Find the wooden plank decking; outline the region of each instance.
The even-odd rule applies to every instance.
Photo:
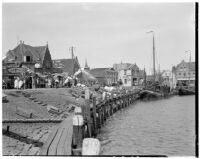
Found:
[[[54,128],[54,129],[47,140],[47,141],[42,147],[39,155],[44,156],[67,156],[71,155],[71,150],[72,138],[73,128],[72,123],[72,119],[73,115],[71,115],[66,119],[61,123],[61,124]]]

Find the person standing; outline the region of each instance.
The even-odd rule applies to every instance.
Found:
[[[56,88],[58,88],[59,81],[58,78],[58,76],[55,81]]]
[[[51,88],[52,83],[51,78],[48,78],[48,88]]]
[[[22,79],[20,79],[19,82],[19,89],[22,89],[24,83]]]
[[[19,78],[17,77],[14,82],[14,87],[15,89],[19,89]]]

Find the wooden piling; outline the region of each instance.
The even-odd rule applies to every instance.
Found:
[[[97,125],[96,112],[96,97],[93,97],[93,110],[92,108],[93,112],[93,124],[94,132],[94,136],[96,136],[97,132]]]
[[[8,134],[9,132],[10,126],[8,124],[6,131]]]
[[[84,127],[84,123],[83,116],[81,115],[74,115],[73,120],[73,136],[72,138],[73,142],[73,146],[74,148],[78,148],[82,147],[82,142],[84,135],[83,137]]]

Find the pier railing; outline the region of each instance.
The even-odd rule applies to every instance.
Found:
[[[104,92],[102,95],[102,100],[99,104],[96,97],[91,97],[91,94],[89,90],[85,90],[85,105],[75,108],[74,113],[71,118],[72,119],[67,119],[63,122],[60,125],[53,133],[48,140],[46,144],[42,147],[40,155],[71,155],[75,156],[88,155],[99,155],[100,151],[100,141],[96,137],[99,132],[101,128],[109,117],[113,115],[117,111],[127,107],[139,98],[139,91],[135,92],[131,92],[116,94],[111,93],[109,96]],[[57,153],[56,149],[63,149],[67,151],[60,151]]]

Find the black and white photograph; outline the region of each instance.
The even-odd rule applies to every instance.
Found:
[[[3,1],[1,6],[2,10],[2,70],[2,156],[51,157],[93,156],[116,157],[128,156],[135,157],[199,157],[198,152],[198,50],[198,2],[166,2],[162,3],[156,2],[70,2],[7,2]]]

